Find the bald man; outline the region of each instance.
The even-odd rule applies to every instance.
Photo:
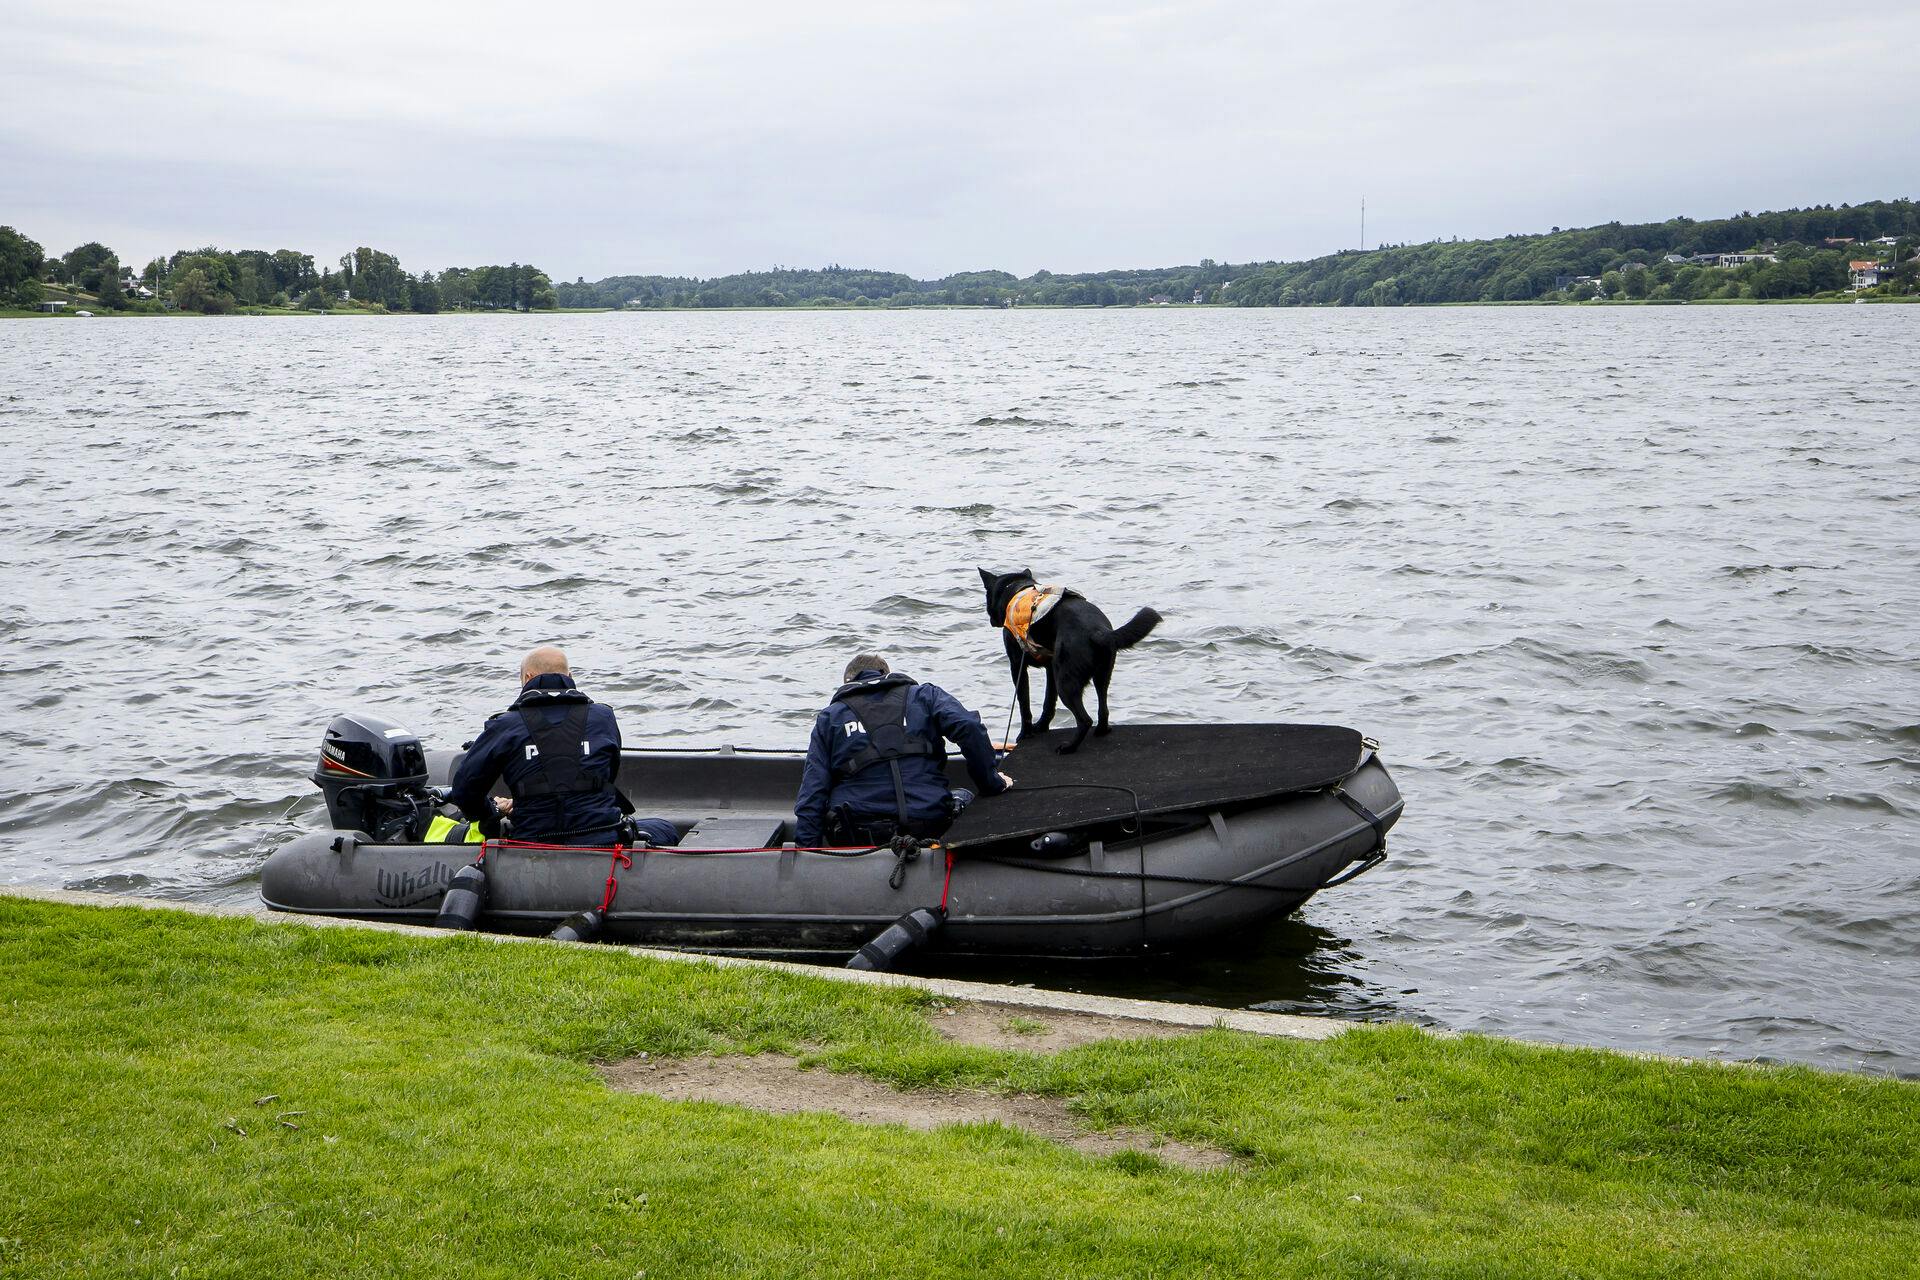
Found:
[[[616,787],[622,738],[613,711],[576,688],[564,652],[544,646],[527,654],[520,666],[521,693],[508,709],[491,717],[462,760],[450,791],[450,801],[487,836],[499,836],[501,816],[511,814],[514,840],[604,847],[620,843],[620,823],[633,810]],[[634,826],[657,846],[678,843],[673,825],[659,819],[639,819]],[[502,776],[513,798],[496,806],[488,791]]]

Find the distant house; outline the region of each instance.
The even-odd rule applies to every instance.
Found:
[[[67,301],[61,300],[53,300],[39,302],[35,309],[48,313],[56,313],[63,310],[69,305]]]
[[[1197,305],[1205,302],[1204,290],[1196,289],[1193,294],[1192,299],[1192,303]]]
[[[1151,304],[1158,306],[1171,305],[1172,299],[1170,295],[1161,294],[1151,296],[1149,300]]]
[[[1869,260],[1850,261],[1849,268],[1853,288],[1858,289],[1872,288],[1880,284],[1886,273],[1886,269],[1880,262]]]
[[[1826,238],[1822,240],[1823,245],[1829,248],[1843,247],[1851,244],[1855,242],[1853,237],[1838,237],[1836,238]]]
[[[1890,235],[1877,238],[1872,243],[1876,245],[1892,247],[1898,243],[1898,238]]]
[[[1647,269],[1646,264],[1636,261],[1631,261],[1621,265],[1620,271],[1643,271]]]
[[[1758,253],[1754,254],[1728,254],[1720,255],[1720,266],[1731,268],[1758,262],[1773,263],[1778,261],[1777,255],[1769,253]]]
[[[1675,254],[1670,253],[1664,256],[1663,261],[1668,264],[1683,264],[1689,262],[1688,258],[1683,255]]]

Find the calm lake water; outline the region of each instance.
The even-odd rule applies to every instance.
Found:
[[[1387,864],[1261,937],[1197,960],[998,976],[1644,1049],[1920,1074],[1920,628],[1914,621],[1920,506],[1920,307],[797,313],[10,323],[0,326],[2,564],[0,881],[250,902],[265,854],[323,815],[307,774],[325,720],[348,705],[380,711],[452,746],[510,698],[518,653],[557,638],[594,695],[617,706],[630,743],[798,745],[851,650],[874,642],[1002,723],[1009,699],[999,642],[981,615],[975,566],[1021,567],[1079,588],[1117,617],[1151,603],[1168,622],[1119,666],[1115,716],[1125,720],[1294,719],[1346,722],[1378,738],[1409,803]]]

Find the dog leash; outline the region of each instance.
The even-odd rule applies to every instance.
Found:
[[[1012,718],[1018,703],[1018,697],[1027,667],[1028,657],[1023,647],[1014,681],[1015,688],[1012,701],[1010,703],[1002,738],[1003,745],[1010,740]]]

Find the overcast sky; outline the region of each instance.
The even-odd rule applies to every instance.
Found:
[[[0,0],[0,218],[56,252],[99,238],[132,263],[185,246],[299,248],[327,261],[360,243],[394,252],[410,270],[514,260],[535,262],[557,279],[635,273],[710,275],[771,266],[863,265],[929,276],[981,268],[1064,271],[1310,256],[1357,244],[1363,195],[1369,242],[1418,240],[1920,194],[1920,5],[1911,0],[1804,3],[1242,3],[813,3],[707,0],[697,3],[216,3],[211,0]]]

